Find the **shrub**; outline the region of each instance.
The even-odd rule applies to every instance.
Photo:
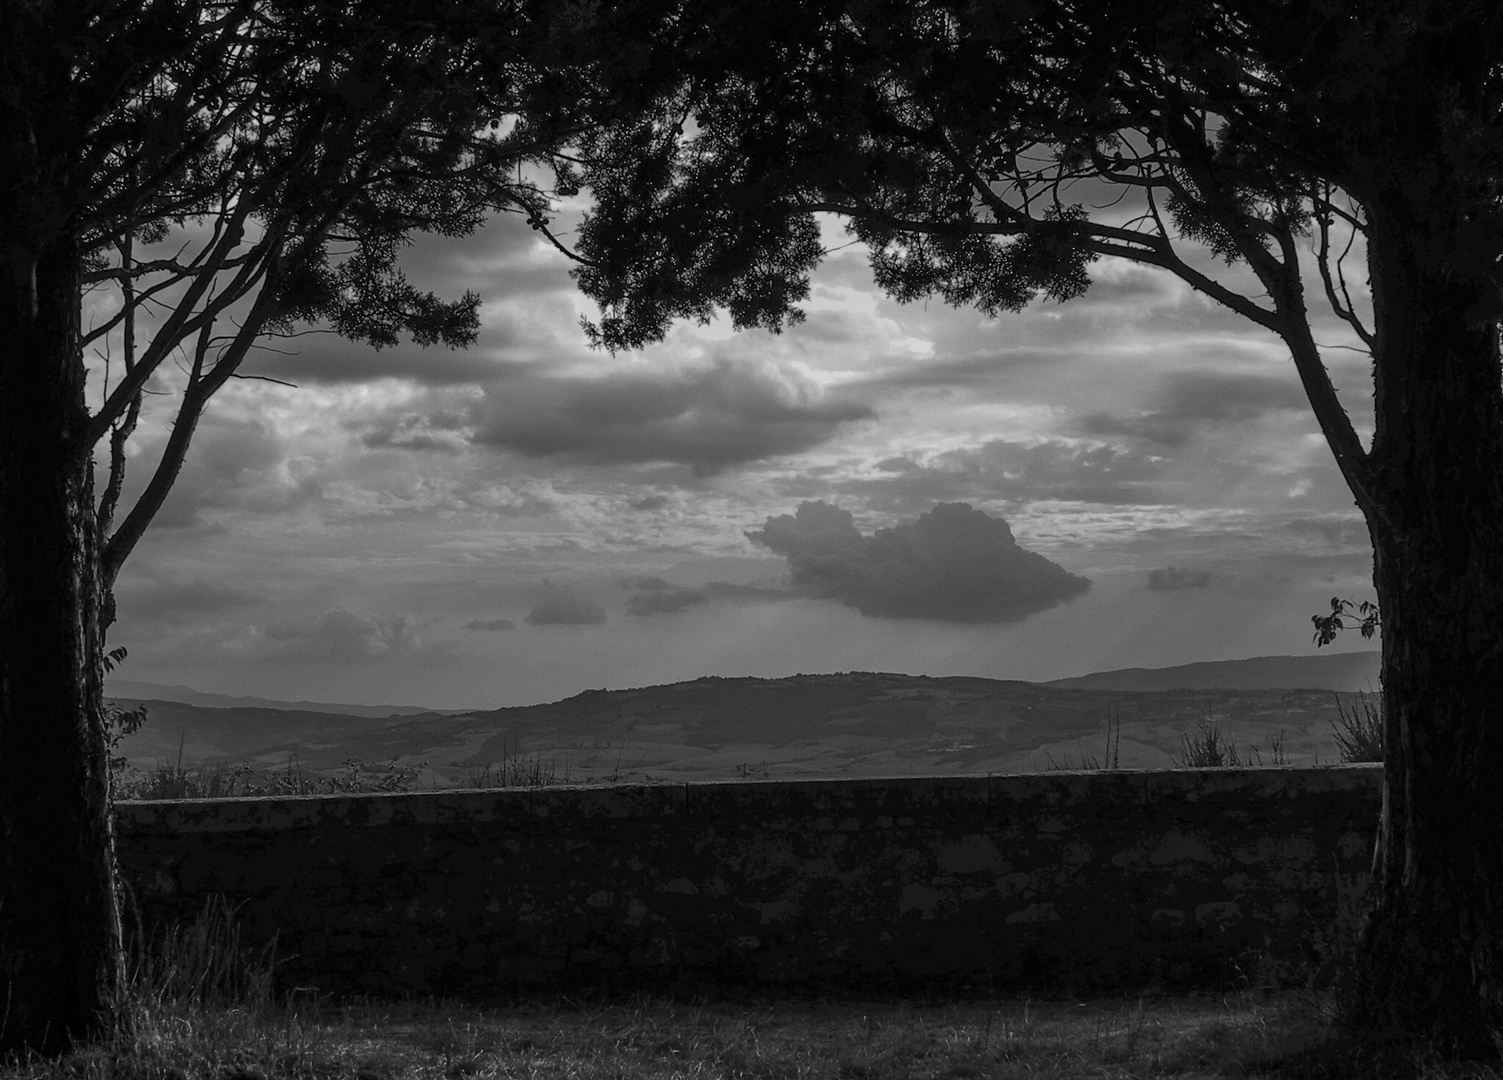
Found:
[[[1359,691],[1358,700],[1349,713],[1344,708],[1339,694],[1335,696],[1339,719],[1331,723],[1338,744],[1342,760],[1349,763],[1368,762],[1382,762],[1384,758],[1383,720],[1380,695],[1376,708],[1365,694]]]

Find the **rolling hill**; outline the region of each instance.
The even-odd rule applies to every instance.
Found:
[[[675,781],[743,777],[781,778],[1023,772],[1107,762],[1109,718],[1121,767],[1167,767],[1182,749],[1182,736],[1207,718],[1266,762],[1313,763],[1339,760],[1330,724],[1337,718],[1337,694],[1319,687],[1121,688],[1121,682],[1146,681],[1143,671],[1082,677],[1110,681],[1109,686],[1072,686],[962,677],[941,678],[862,672],[769,679],[708,677],[678,684],[614,691],[592,690],[558,702],[457,714],[367,715],[257,706],[213,707],[151,698],[147,725],[121,745],[132,766],[146,769],[160,762],[222,762],[278,771],[290,762],[310,771],[337,772],[349,759],[417,768],[422,786],[462,786],[491,779],[505,762],[527,762],[559,783],[618,779]],[[1194,664],[1251,682],[1265,677],[1262,661],[1299,658],[1260,658],[1227,666]],[[1184,680],[1188,669],[1162,669],[1158,678]]]

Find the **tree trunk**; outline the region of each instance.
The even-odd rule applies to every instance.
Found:
[[[79,333],[80,265],[76,244],[62,241],[29,258],[11,246],[0,269],[0,502],[0,728],[0,1059],[14,1052],[54,1053],[99,1032],[110,1014],[123,969],[103,720],[98,545],[93,519],[92,472]]]
[[[1375,352],[1376,429],[1371,457],[1375,484],[1366,514],[1375,554],[1375,583],[1382,616],[1382,673],[1385,734],[1384,808],[1375,860],[1375,904],[1366,927],[1356,1017],[1429,1042],[1445,1056],[1496,1057],[1500,1049],[1492,1032],[1503,1025],[1503,688],[1503,398],[1497,323],[1474,321],[1488,285],[1467,286],[1467,276],[1436,268],[1436,232],[1410,222],[1391,232],[1375,214],[1368,247],[1379,345]]]

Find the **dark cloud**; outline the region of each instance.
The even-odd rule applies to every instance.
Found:
[[[1330,545],[1367,547],[1370,543],[1370,536],[1364,519],[1356,515],[1336,517],[1314,518],[1297,518],[1289,520],[1284,527],[1299,536],[1317,536]]]
[[[681,586],[654,575],[625,579],[620,584],[621,588],[635,590],[635,594],[628,599],[625,613],[642,617],[663,614],[670,614],[717,599],[723,600],[760,602],[786,600],[796,595],[788,590],[748,584],[713,581],[699,587]]]
[[[513,382],[488,394],[473,441],[502,448],[530,457],[553,457],[586,464],[666,462],[690,465],[698,476],[711,475],[735,465],[809,449],[830,438],[842,424],[872,417],[871,408],[856,402],[827,397],[811,384],[795,380],[768,366],[722,360],[709,366],[672,373],[616,372],[600,378],[535,378]]]
[[[475,619],[464,624],[465,629],[489,632],[502,632],[516,630],[517,626],[512,620],[503,618],[495,618],[491,619]]]
[[[962,503],[940,504],[916,520],[863,537],[849,512],[822,502],[804,502],[795,514],[769,518],[763,529],[746,533],[748,538],[786,557],[793,586],[806,595],[838,600],[868,615],[899,618],[924,618],[967,623],[1014,621],[1077,597],[1089,587],[1089,580],[1071,574],[1042,556],[1019,547],[1006,523]]]
[[[262,602],[262,597],[220,582],[198,577],[190,581],[129,581],[116,589],[116,597],[120,608],[134,618],[160,618],[175,619],[186,616],[196,616],[250,606]]]
[[[639,590],[627,600],[626,614],[642,617],[663,614],[671,614],[709,601],[710,596],[707,590],[676,585],[662,578],[654,576],[643,576],[624,580],[620,584],[623,589]]]
[[[627,615],[646,616],[675,613],[692,606],[707,603],[710,597],[706,590],[683,587],[673,587],[666,590],[658,590],[638,593],[629,598],[626,608]]]
[[[1177,568],[1171,565],[1163,568],[1151,569],[1147,575],[1147,588],[1152,591],[1177,591],[1208,587],[1219,579],[1217,575],[1206,569]]]
[[[797,594],[785,588],[773,588],[764,586],[716,581],[711,581],[704,586],[705,593],[713,597],[738,600],[759,601],[779,601],[793,598]]]
[[[368,447],[394,447],[413,450],[431,450],[452,454],[456,453],[465,445],[469,418],[463,410],[439,408],[428,412],[391,412],[372,421],[362,421],[361,441]]]
[[[891,388],[942,390],[958,388],[983,389],[1005,385],[1021,368],[1042,369],[1070,360],[1071,356],[1067,350],[1045,346],[1011,347],[1004,352],[987,351],[958,356],[906,362],[858,380],[854,385],[857,389],[870,388],[877,390]]]
[[[1302,389],[1292,374],[1286,378],[1263,375],[1198,371],[1174,373],[1163,380],[1157,409],[1133,417],[1101,412],[1088,413],[1079,419],[1079,430],[1088,435],[1119,435],[1142,439],[1170,448],[1179,448],[1203,427],[1251,421],[1273,412],[1306,411],[1310,407]]]
[[[666,496],[660,495],[651,495],[632,501],[628,504],[631,509],[641,512],[650,512],[662,509],[669,505],[670,500]]]
[[[524,344],[522,337],[499,320],[491,319],[477,344],[459,351],[442,346],[421,347],[407,342],[379,350],[347,339],[329,337],[295,352],[252,351],[241,367],[245,374],[271,377],[302,385],[331,385],[369,382],[381,378],[398,378],[434,387],[484,383],[505,375],[511,365],[496,356],[512,352]]]
[[[526,616],[525,621],[534,626],[557,625],[597,625],[606,622],[606,612],[602,605],[566,587],[549,584],[545,584],[546,595],[543,600],[533,606]]]
[[[259,421],[209,416],[201,425],[183,466],[161,509],[152,522],[152,529],[199,529],[211,521],[204,512],[239,510],[270,515],[284,513],[324,501],[324,491],[314,476],[295,477],[285,466],[289,448],[270,426]],[[142,456],[153,461],[159,450],[148,441]],[[131,482],[126,493],[126,505],[136,496]]]
[[[900,479],[919,484],[931,473],[939,473],[932,480],[954,491],[967,490],[1012,500],[1052,499],[1111,504],[1149,504],[1165,501],[1159,485],[1165,475],[1165,465],[1138,449],[1107,446],[1085,446],[1062,441],[1031,443],[993,439],[975,448],[951,451],[936,457],[924,474],[908,474]]]

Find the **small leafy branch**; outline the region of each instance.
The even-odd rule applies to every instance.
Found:
[[[117,772],[126,766],[126,757],[115,753],[124,738],[137,732],[144,724],[148,717],[146,705],[142,704],[128,710],[114,703],[107,703],[104,708],[104,720],[107,744],[110,754],[110,766],[112,771]],[[127,658],[127,649],[121,645],[105,654],[102,662],[106,673],[112,672]]]
[[[1376,603],[1364,601],[1354,607],[1351,601],[1332,597],[1331,602],[1331,613],[1327,615],[1315,615],[1311,617],[1316,629],[1314,637],[1317,648],[1329,644],[1340,631],[1348,628],[1348,619],[1361,621],[1351,624],[1358,629],[1364,639],[1371,639],[1381,625],[1380,611]]]

